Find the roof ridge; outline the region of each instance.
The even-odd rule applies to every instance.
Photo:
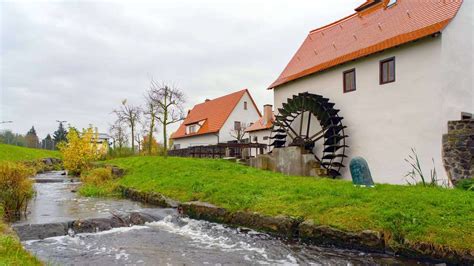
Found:
[[[174,139],[195,136],[218,132],[222,129],[222,127],[228,119],[245,94],[247,93],[259,115],[262,116],[256,105],[248,89],[246,88],[216,98],[211,100],[194,105],[178,129],[172,135],[173,140]],[[186,125],[192,124],[204,120],[206,120],[198,132],[191,134],[186,134]]]
[[[228,94],[222,96],[216,97],[218,98],[211,99],[208,101],[206,102],[214,101],[222,98],[229,97],[231,95],[240,93],[247,90],[247,88],[243,89],[242,89],[238,91],[232,92]],[[205,101],[204,103],[206,103]]]
[[[353,14],[347,16],[343,18],[331,23],[326,25],[309,31],[309,35],[310,34],[321,31],[322,30],[329,28],[336,25],[353,17],[358,15],[357,13],[353,13]]]
[[[352,14],[327,25],[310,31],[281,73],[267,89],[272,89],[280,85],[305,76],[328,69],[353,60],[407,43],[442,31],[457,14],[463,2],[459,0],[442,1],[438,0],[416,1],[403,1],[399,0],[396,5],[390,6],[390,8],[378,8],[365,15],[360,15],[360,12]],[[319,32],[324,36],[327,30],[328,37],[312,36]],[[376,3],[385,5],[388,0],[381,0]],[[339,25],[341,30],[336,29]]]

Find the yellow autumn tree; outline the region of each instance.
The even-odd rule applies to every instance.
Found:
[[[99,145],[98,140],[98,132],[91,127],[84,129],[80,132],[74,128],[70,128],[67,137],[67,142],[62,143],[59,145],[59,149],[62,155],[64,167],[68,170],[70,174],[77,175],[81,173],[81,172],[90,168],[92,162],[101,158],[105,153],[106,145]]]
[[[142,142],[143,149],[141,153],[143,155],[156,155],[158,152],[159,146],[155,138],[153,136],[151,139],[151,150],[149,150],[150,145],[149,140],[149,136],[144,136]]]

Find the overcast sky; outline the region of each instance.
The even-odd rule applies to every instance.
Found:
[[[241,0],[197,1],[129,1],[44,1],[40,2],[18,1],[0,2],[1,43],[0,52],[0,121],[13,119],[14,123],[0,125],[0,130],[7,128],[24,135],[33,124],[41,138],[57,129],[56,120],[67,120],[71,125],[81,128],[91,124],[99,127],[100,132],[107,132],[110,123],[115,121],[111,111],[119,105],[122,99],[127,99],[134,104],[140,104],[151,79],[176,83],[186,94],[186,110],[208,98],[215,98],[245,88],[249,89],[259,108],[273,101],[273,92],[266,89],[278,76],[310,30],[322,26],[349,14],[364,0],[313,0],[301,1],[289,0],[245,1]]]

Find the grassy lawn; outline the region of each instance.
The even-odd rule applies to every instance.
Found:
[[[35,149],[16,146],[4,144],[0,144],[0,161],[24,161],[40,159],[51,157],[54,158],[59,158],[61,154],[57,151],[52,151],[39,149]]]
[[[0,265],[42,265],[42,263],[24,249],[14,234],[8,226],[8,225],[2,222],[2,218],[1,205],[0,208]],[[9,145],[4,144],[0,144],[0,161],[9,161],[13,162],[18,161],[28,161],[51,157],[60,158],[59,152],[55,151],[50,151],[37,149],[33,149]]]
[[[357,231],[367,229],[383,231],[395,237],[403,237],[411,241],[420,241],[449,246],[458,249],[474,250],[474,193],[466,191],[416,186],[378,185],[374,188],[355,188],[350,181],[311,178],[307,177],[291,177],[280,174],[251,168],[222,160],[179,158],[145,157],[132,157],[107,161],[127,170],[127,175],[117,181],[121,185],[145,191],[155,191],[181,201],[201,200],[235,211],[240,210],[255,211],[263,214],[272,215],[283,214],[311,219],[316,223],[350,231]],[[94,188],[89,188],[89,194],[94,194]],[[96,190],[105,194],[103,187]]]

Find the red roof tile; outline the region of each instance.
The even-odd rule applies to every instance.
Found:
[[[389,0],[368,0],[356,9],[361,11],[321,28],[311,31],[301,46],[280,75],[269,87],[270,89],[307,75],[315,73],[355,59],[359,58],[412,41],[434,34],[443,30],[454,17],[462,4],[462,0],[398,0],[394,5],[387,7]]]
[[[272,116],[272,120],[268,121],[265,125],[264,122],[263,117],[261,117],[254,123],[251,126],[247,127],[245,131],[248,132],[252,132],[262,130],[269,129],[273,126],[274,116]]]
[[[194,106],[176,132],[171,135],[171,139],[176,139],[199,135],[201,135],[218,132],[222,127],[242,97],[247,93],[260,116],[260,114],[255,104],[255,103],[247,89],[245,89],[221,97],[198,104]],[[186,134],[186,126],[200,122],[204,120],[204,124],[202,125],[197,133]]]

